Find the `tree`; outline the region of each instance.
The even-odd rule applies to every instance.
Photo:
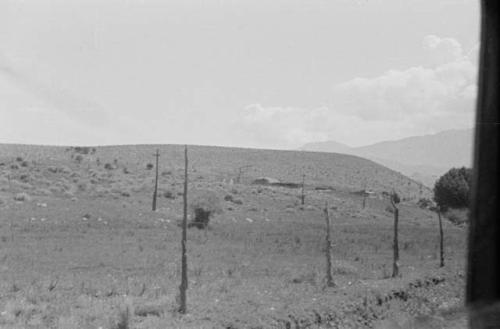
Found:
[[[222,207],[221,202],[215,191],[209,190],[197,190],[193,192],[194,196],[191,202],[190,207],[194,214],[194,218],[188,225],[188,227],[195,227],[200,229],[204,229],[208,228],[209,221],[211,217],[215,214],[222,212]]]
[[[449,208],[465,208],[469,206],[469,198],[472,176],[472,169],[463,167],[461,168],[453,168],[439,178],[434,187],[434,199],[440,211],[445,211]]]

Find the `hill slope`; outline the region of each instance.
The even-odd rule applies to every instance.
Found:
[[[274,177],[282,181],[300,183],[303,172],[306,176],[306,185],[328,185],[340,190],[358,190],[366,188],[380,192],[394,189],[405,198],[414,200],[420,197],[430,197],[430,191],[411,179],[369,160],[350,155],[309,152],[264,150],[200,146],[189,146],[189,154],[192,180],[222,181],[236,178],[240,167],[251,166],[242,170],[242,182],[247,183],[258,177],[265,176]],[[141,172],[141,177],[145,175],[146,163],[153,163],[153,154],[157,147],[160,151],[160,170],[173,172],[179,175],[182,173],[183,157],[183,145],[140,145],[96,147],[95,153],[84,155],[79,165],[75,162],[73,153],[64,147],[19,145],[5,145],[0,145],[0,162],[4,162],[4,168],[17,156],[29,161],[62,163],[77,171],[84,171],[99,162],[101,168],[107,163],[114,164],[127,169],[132,177],[135,172]]]

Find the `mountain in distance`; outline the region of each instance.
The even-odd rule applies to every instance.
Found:
[[[402,173],[431,187],[437,178],[453,167],[472,166],[473,142],[473,129],[462,129],[460,130],[447,130],[432,135],[414,136],[396,140],[379,142],[374,144],[358,147],[352,147],[332,141],[308,143],[299,149],[306,151],[328,152],[349,154],[367,158]]]
[[[320,152],[338,153],[345,154],[352,154],[353,152],[353,148],[345,144],[333,141],[326,141],[322,142],[315,142],[306,144],[302,147],[299,149],[302,150]]]

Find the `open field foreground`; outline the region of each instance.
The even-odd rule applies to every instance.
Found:
[[[60,147],[0,145],[0,328],[7,328],[347,328],[466,328],[463,306],[466,229],[444,221],[446,267],[439,268],[439,238],[437,215],[416,205],[417,199],[431,197],[431,191],[414,181],[368,160],[346,155],[305,152],[249,150],[194,146],[189,148],[190,160],[189,200],[211,192],[220,201],[220,210],[211,220],[208,230],[188,229],[188,315],[179,315],[176,311],[180,277],[180,248],[182,209],[183,155],[182,146],[160,146],[160,170],[158,208],[156,212],[150,211],[155,169],[147,169],[147,163],[154,164],[154,146],[97,147],[95,151]],[[394,188],[401,197],[399,237],[401,278],[391,278],[392,267],[393,216],[389,202],[381,194]],[[325,279],[325,202],[328,202],[331,223],[333,287],[327,287]],[[300,205],[300,188],[251,184],[256,177],[272,177],[287,183],[300,183],[304,172],[306,179],[305,206]],[[373,191],[363,209],[363,197],[356,193],[364,189]]]

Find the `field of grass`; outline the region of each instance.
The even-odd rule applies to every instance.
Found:
[[[207,230],[190,229],[188,233],[188,314],[180,316],[176,311],[180,279],[180,230],[178,223],[182,217],[182,148],[178,146],[161,146],[159,209],[153,213],[151,206],[154,171],[145,167],[153,161],[154,146],[99,147],[94,154],[81,154],[72,149],[53,147],[1,145],[0,161],[0,328],[395,328],[396,323],[405,328],[465,328],[463,302],[466,229],[444,222],[446,267],[439,269],[438,224],[435,214],[414,204],[419,197],[428,197],[430,191],[410,179],[367,160],[345,155],[200,147],[190,147],[190,198],[209,190],[217,195],[223,210],[213,217]],[[363,198],[354,192],[366,187],[377,192],[396,190],[403,198],[400,208],[400,278],[391,278],[393,220],[386,201],[377,194],[367,200],[363,209]],[[333,275],[336,287],[327,287],[325,280],[325,220],[322,212],[327,201],[331,219]],[[306,205],[300,205],[300,189],[250,184],[254,178],[263,176],[275,177],[286,182],[300,182],[302,173],[306,173]],[[239,166],[252,165],[243,175],[240,183],[234,183]]]

